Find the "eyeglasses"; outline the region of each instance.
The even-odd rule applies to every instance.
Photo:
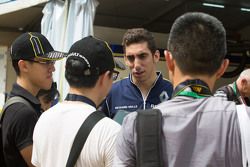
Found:
[[[112,73],[112,80],[114,81],[118,78],[119,74],[119,72],[115,70],[113,70]]]
[[[52,60],[47,61],[43,61],[33,60],[25,60],[27,61],[41,64],[46,65],[50,66],[48,65],[54,65],[55,63],[55,61],[50,61]]]

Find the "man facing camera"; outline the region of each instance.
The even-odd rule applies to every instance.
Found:
[[[155,40],[152,33],[145,29],[141,28],[134,28],[127,30],[123,37],[123,42],[122,42],[124,53],[124,58],[125,64],[129,67],[130,73],[128,77],[121,80],[113,84],[111,91],[107,97],[105,102],[102,106],[102,111],[112,118],[116,115],[115,114],[121,110],[125,110],[129,113],[134,111],[138,109],[147,109],[152,108],[159,103],[167,100],[171,97],[173,89],[172,84],[168,80],[164,79],[161,73],[156,71],[156,66],[159,61],[160,57],[160,53],[156,46]]]

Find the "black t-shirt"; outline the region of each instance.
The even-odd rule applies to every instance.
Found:
[[[2,125],[3,146],[4,156],[6,163],[8,167],[28,167],[21,155],[19,151],[33,143],[32,138],[35,125],[38,119],[41,114],[40,104],[39,100],[26,90],[17,84],[14,84],[11,92],[10,97],[16,96],[20,96],[24,98],[31,104],[33,108],[31,108],[22,103],[17,103],[13,104],[6,109]]]

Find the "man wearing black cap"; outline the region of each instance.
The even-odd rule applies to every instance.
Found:
[[[33,139],[32,141],[33,130],[38,119],[41,114],[40,101],[35,97],[40,89],[50,89],[52,82],[52,74],[55,70],[54,66],[54,62],[64,57],[65,54],[55,51],[45,36],[39,33],[29,32],[21,35],[11,44],[11,54],[12,64],[17,75],[17,79],[10,93],[10,98],[18,96],[27,101],[29,105],[19,102],[17,102],[9,106],[4,112],[2,122],[2,129],[3,149],[5,162],[8,167],[21,167],[32,166],[31,161]]]
[[[112,52],[107,43],[103,41],[90,36],[78,41],[71,46],[66,63],[65,77],[69,84],[70,88],[69,92],[66,97],[65,101],[57,103],[57,104],[45,112],[44,112],[35,126],[33,138],[34,142],[33,146],[32,163],[36,166],[41,167],[46,166],[61,167],[65,166],[75,137],[82,123],[86,121],[87,117],[95,112],[100,104],[108,93],[111,88],[113,80],[117,79],[118,72],[114,70],[115,66]],[[88,136],[77,160],[75,166],[78,167],[108,167],[112,165],[114,150],[116,135],[120,129],[120,125],[109,118],[105,117],[95,124]]]

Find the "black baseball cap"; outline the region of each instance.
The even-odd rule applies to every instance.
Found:
[[[35,58],[37,58],[47,60],[51,60],[53,61],[61,59],[67,56],[68,55],[62,52],[56,51],[55,51],[48,40],[45,36],[39,33],[35,32],[26,32],[17,37],[13,43],[12,42],[10,53],[12,60],[31,60]]]
[[[100,75],[106,71],[111,70],[111,71],[115,68],[115,64],[113,56],[113,53],[107,42],[97,38],[90,36],[88,36],[74,43],[71,47],[69,51],[66,63],[66,71],[67,69],[67,64],[68,60],[73,59],[77,59],[85,64],[85,68],[82,74],[85,76],[96,75]]]

